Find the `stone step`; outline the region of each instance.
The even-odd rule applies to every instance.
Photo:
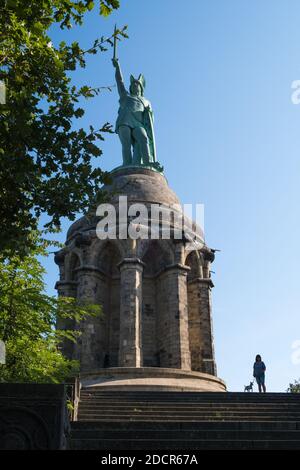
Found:
[[[262,404],[258,405],[254,404],[241,405],[221,404],[188,404],[162,403],[144,402],[118,403],[110,402],[104,403],[97,401],[93,402],[92,400],[81,400],[79,404],[80,407],[90,407],[102,409],[120,409],[118,410],[127,409],[154,409],[158,410],[163,409],[169,411],[180,409],[181,410],[205,410],[209,411],[218,410],[237,410],[242,409],[246,411],[249,410],[266,410],[271,411],[294,412],[300,412],[300,405],[293,405],[285,406],[278,404]]]
[[[141,430],[150,430],[154,431],[161,430],[189,431],[194,430],[252,430],[256,431],[271,430],[300,430],[300,422],[292,421],[243,421],[218,421],[217,423],[212,421],[196,421],[198,422],[182,421],[178,422],[162,421],[155,422],[149,421],[144,422],[144,421],[135,422],[129,421],[106,421],[102,420],[100,425],[98,421],[75,421],[70,424],[73,431],[79,430],[94,431],[100,430],[115,431],[126,430],[124,431]]]
[[[82,393],[81,391],[80,398],[84,400],[87,399],[118,402],[119,401],[144,401],[148,402],[149,401],[153,402],[157,401],[182,403],[186,403],[190,402],[195,403],[201,402],[199,403],[273,403],[300,404],[300,397],[294,398],[287,398],[289,395],[277,397],[273,398],[262,394],[256,394],[249,398],[249,394],[244,394],[240,397],[234,397],[233,399],[227,398],[208,397],[194,396],[187,397],[179,396],[157,395],[143,395],[141,394],[128,396],[122,395],[117,396],[112,395],[93,393]]]
[[[290,397],[292,398],[296,396],[290,393],[282,392],[269,392],[265,393],[251,392],[250,393],[244,392],[216,392],[182,391],[154,390],[106,390],[104,386],[92,386],[86,387],[82,386],[81,389],[82,392],[95,392],[103,394],[112,395],[124,395],[141,394],[150,396],[157,395],[189,396],[216,397],[231,397],[237,398],[243,396],[248,396],[250,397],[256,395],[266,396],[273,397]]]
[[[97,415],[108,416],[115,416],[130,415],[135,416],[143,414],[147,417],[149,416],[156,415],[163,417],[174,416],[172,415],[181,416],[185,416],[189,417],[193,416],[197,417],[202,416],[222,416],[226,415],[250,417],[253,416],[274,416],[274,418],[282,417],[293,418],[300,421],[300,413],[264,410],[250,410],[246,411],[242,409],[236,410],[213,410],[209,411],[205,410],[182,410],[180,409],[168,411],[161,409],[149,409],[147,410],[138,408],[134,409],[128,409],[126,408],[122,410],[87,407],[84,408],[80,407],[78,414],[85,414],[89,415],[93,413]]]
[[[106,394],[102,394],[95,392],[81,392],[80,397],[83,399],[94,399],[118,401],[149,401],[180,402],[178,403],[193,401],[191,402],[216,403],[240,403],[238,402],[247,403],[270,403],[283,402],[287,404],[294,403],[300,403],[300,397],[295,397],[292,395],[287,394],[279,396],[271,396],[268,394],[242,394],[238,397],[227,397],[225,393],[221,396],[217,394],[212,394],[209,396],[201,396],[200,394],[191,396],[172,395],[164,394],[157,395],[153,394],[147,395],[142,394],[126,395],[122,394],[118,395]]]
[[[234,449],[300,449],[300,395],[284,394],[269,394],[181,392],[107,391],[96,389],[81,389],[78,417],[78,421],[71,424],[70,448],[75,449],[123,450],[169,450]]]
[[[233,415],[211,416],[203,416],[203,415],[195,417],[191,416],[189,417],[185,415],[183,416],[169,416],[164,418],[160,415],[145,416],[139,415],[134,416],[130,414],[126,415],[107,416],[92,414],[79,414],[79,420],[88,421],[105,421],[109,420],[120,421],[124,420],[139,421],[147,421],[158,422],[166,420],[171,421],[188,421],[197,423],[197,422],[205,420],[210,421],[223,421],[221,420],[240,421],[242,420],[247,421],[273,421],[277,420],[296,421],[300,421],[300,419],[296,420],[293,417],[289,418],[285,416],[281,416],[275,419],[274,416],[268,416],[264,415],[260,416],[242,416],[238,415],[234,416]]]
[[[229,415],[229,414],[247,416],[258,415],[289,416],[293,416],[297,419],[300,418],[300,412],[280,410],[252,409],[246,410],[242,408],[236,409],[225,408],[223,409],[209,409],[211,410],[203,409],[175,409],[167,410],[163,408],[155,409],[157,408],[145,408],[139,407],[133,408],[125,407],[121,409],[115,408],[114,407],[110,408],[83,406],[79,406],[79,413],[86,413],[107,414],[109,415],[114,414],[120,415],[125,414],[139,414],[143,413],[146,416],[154,414],[161,414],[162,416],[166,416],[175,414],[179,416],[186,414],[188,416],[192,415],[196,416],[201,415],[212,415],[212,416],[224,414]]]
[[[227,408],[234,409],[241,409],[239,408],[248,409],[279,409],[288,411],[291,410],[300,411],[300,404],[263,403],[213,403],[188,402],[184,403],[169,402],[141,401],[120,401],[116,402],[112,401],[105,401],[89,399],[80,400],[80,405],[87,406],[102,406],[103,408],[112,407],[120,407],[118,408],[129,407],[131,408],[136,407],[148,408],[150,407],[170,409],[178,408],[183,409],[188,408],[223,409]]]
[[[118,420],[120,421],[128,419],[143,419],[146,421],[152,420],[153,421],[171,420],[173,421],[177,419],[181,421],[187,420],[188,421],[196,421],[229,420],[244,420],[249,421],[253,420],[280,421],[291,421],[300,422],[300,416],[288,415],[277,415],[275,416],[271,414],[246,414],[238,413],[234,414],[230,413],[216,414],[207,414],[203,413],[199,414],[180,414],[178,413],[169,415],[157,413],[146,414],[142,413],[109,413],[87,412],[84,411],[79,413],[78,420],[93,419],[96,421],[101,420]]]
[[[155,451],[160,450],[199,450],[222,450],[228,449],[232,450],[245,449],[259,449],[282,450],[300,450],[300,443],[299,439],[293,440],[270,440],[266,439],[256,440],[252,440],[212,439],[200,440],[168,439],[164,440],[146,439],[137,439],[133,440],[127,439],[75,439],[71,439],[69,447],[73,450],[85,449],[83,450],[125,450],[129,451],[134,450],[151,450]]]
[[[300,405],[296,404],[294,405],[266,404],[217,404],[198,404],[200,403],[192,404],[173,404],[169,403],[137,402],[128,403],[124,402],[120,403],[95,401],[91,400],[80,400],[80,408],[107,409],[114,409],[119,410],[130,409],[134,410],[135,408],[146,410],[152,409],[159,410],[161,409],[170,411],[175,410],[188,410],[192,411],[197,410],[237,410],[242,409],[246,411],[249,410],[264,410],[271,411],[294,412],[300,412]]]
[[[256,403],[288,403],[286,404],[300,403],[300,398],[286,399],[283,397],[270,398],[262,394],[254,394],[248,399],[249,395],[245,394],[241,397],[232,399],[216,398],[213,396],[208,397],[192,396],[184,398],[180,396],[178,397],[174,396],[160,395],[147,396],[140,394],[129,396],[123,395],[117,396],[113,395],[111,396],[106,394],[104,395],[96,393],[85,393],[81,392],[80,397],[84,399],[97,399],[105,401],[130,401],[134,400],[147,401],[180,402],[191,402],[195,403],[199,402],[208,403]]]
[[[263,393],[259,394],[258,392],[247,393],[243,392],[210,392],[188,391],[179,391],[155,390],[151,391],[147,390],[105,390],[105,387],[98,386],[92,386],[90,387],[81,387],[81,392],[84,393],[86,392],[91,393],[98,393],[102,395],[114,396],[122,396],[141,395],[153,397],[154,396],[164,396],[191,397],[193,396],[198,397],[205,397],[210,398],[215,397],[216,399],[221,397],[227,399],[237,399],[241,397],[250,397],[256,396],[273,398],[300,399],[294,394],[282,392],[273,392]]]
[[[155,399],[150,397],[146,399],[138,396],[130,399],[125,397],[116,398],[112,397],[101,397],[94,395],[86,396],[81,394],[80,399],[83,401],[88,401],[90,400],[94,402],[97,401],[105,403],[132,403],[136,402],[145,403],[151,403],[190,404],[219,405],[238,405],[242,404],[247,405],[254,405],[252,404],[262,405],[266,404],[273,405],[277,405],[282,404],[285,406],[300,406],[300,400],[289,401],[281,399],[282,400],[263,400],[259,399],[255,400],[199,400],[194,399],[186,400],[167,399],[167,397],[158,397]]]
[[[299,407],[295,408],[271,407],[232,407],[228,406],[220,407],[207,407],[201,406],[187,407],[181,406],[175,407],[159,406],[151,405],[147,406],[143,406],[138,404],[131,406],[120,406],[106,405],[108,406],[97,405],[93,406],[92,404],[88,403],[79,404],[79,410],[89,410],[108,411],[112,410],[120,412],[126,411],[131,412],[143,411],[148,412],[153,411],[158,412],[162,411],[168,413],[177,412],[175,411],[191,413],[196,412],[216,413],[221,412],[231,412],[236,413],[240,411],[247,413],[257,412],[278,413],[289,414],[293,413],[297,415],[300,413]]]
[[[254,440],[264,439],[275,440],[294,440],[299,439],[300,443],[300,430],[263,430],[259,431],[255,430],[228,430],[224,431],[224,429],[196,430],[171,430],[167,429],[163,430],[134,429],[121,431],[102,429],[98,425],[98,429],[89,430],[85,429],[72,429],[71,436],[72,439],[126,439],[130,440],[137,439],[150,439],[163,440],[168,439],[175,440],[183,439],[202,440],[206,439],[211,440],[215,439]]]

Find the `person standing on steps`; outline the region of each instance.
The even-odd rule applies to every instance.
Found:
[[[266,367],[260,355],[256,355],[255,364],[254,362],[253,371],[253,375],[257,382],[259,390],[259,393],[263,392],[266,393],[265,379],[265,375]]]

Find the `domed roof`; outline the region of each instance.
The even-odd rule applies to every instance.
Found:
[[[111,172],[112,183],[101,188],[111,194],[109,201],[113,204],[118,204],[119,196],[127,196],[129,203],[145,203],[149,204],[154,203],[161,204],[167,206],[171,206],[181,204],[173,190],[171,190],[164,175],[157,171],[143,167],[130,167],[121,167]],[[67,233],[67,239],[70,239],[74,234],[85,230],[89,230],[95,227],[98,219],[95,215],[94,217],[83,217],[72,224]]]
[[[126,167],[124,168],[116,169],[111,173],[112,181],[112,185],[104,187],[105,190],[115,192],[111,200],[112,203],[117,202],[119,195],[127,196],[129,202],[143,202],[164,204],[168,206],[176,204],[180,204],[180,202],[173,190],[171,190],[164,175],[154,170],[141,167]]]

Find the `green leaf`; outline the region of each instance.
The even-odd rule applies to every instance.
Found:
[[[94,1],[90,1],[87,3],[87,7],[90,12],[94,7],[95,6]]]
[[[110,14],[112,10],[103,2],[101,2],[100,5],[100,15],[105,16],[103,17],[108,17]]]

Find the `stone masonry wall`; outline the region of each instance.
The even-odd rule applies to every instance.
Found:
[[[149,278],[143,278],[143,295],[142,318],[141,326],[142,334],[143,363],[144,367],[154,367],[158,365],[157,345],[156,324],[157,317],[156,298],[156,284],[155,279]]]
[[[107,314],[109,322],[108,325],[109,329],[108,333],[109,341],[109,358],[108,365],[111,367],[117,367],[118,365],[119,346],[120,338],[120,279],[118,278],[111,279],[109,284],[110,288],[110,301]]]

